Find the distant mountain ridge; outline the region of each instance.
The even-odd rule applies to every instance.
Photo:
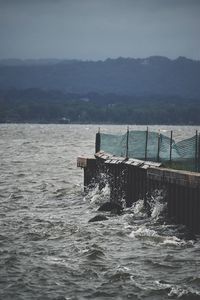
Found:
[[[54,65],[63,62],[68,63],[68,62],[70,63],[78,61],[80,61],[81,60],[69,59],[58,59],[54,58],[46,59],[16,59],[13,58],[9,59],[0,59],[0,66],[19,66],[44,65]]]
[[[12,88],[21,89],[37,88],[47,90],[58,90],[67,93],[79,93],[81,94],[94,92],[101,94],[113,93],[117,95],[125,95],[142,96],[157,95],[166,96],[175,95],[185,98],[200,98],[200,61],[198,61],[182,57],[172,60],[168,58],[160,56],[154,56],[146,58],[126,58],[108,59],[101,61],[60,60],[60,59],[19,60],[14,59],[0,60],[0,89],[8,89]]]

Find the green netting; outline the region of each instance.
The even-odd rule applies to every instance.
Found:
[[[112,154],[112,155],[125,157],[126,155],[126,151],[127,137],[126,133],[125,135],[121,135],[103,134],[102,132],[101,137],[101,142],[100,149],[104,151],[105,152]]]
[[[145,157],[145,149],[146,137],[146,133],[142,131],[131,131],[129,132],[128,143],[128,157],[132,157],[139,159],[143,159],[141,158]],[[126,135],[127,137],[127,134]]]
[[[198,171],[199,169],[199,165],[197,157],[197,140],[196,136],[193,136],[193,137],[186,139],[176,143],[173,148],[173,155],[172,157],[173,167],[179,169],[194,171]]]
[[[146,158],[151,161],[157,161],[158,157],[158,133],[154,132],[150,132],[148,133],[147,148],[147,156]],[[146,132],[145,134],[145,139],[146,137]]]
[[[196,136],[193,136],[193,137],[183,140],[177,143],[176,144],[176,148],[180,158],[183,159],[191,159],[195,157],[196,151],[196,145],[197,141],[196,140]]]
[[[197,135],[187,139],[178,142],[162,134],[156,132],[142,131],[131,131],[123,135],[101,134],[100,136],[101,138],[100,149],[106,152],[116,156],[126,157],[152,161],[158,161],[162,162],[168,166],[170,165],[179,169],[191,170],[195,171],[197,168]]]
[[[170,138],[162,134],[160,134],[160,143],[159,160],[162,161],[166,161],[170,160]],[[173,139],[172,142],[172,152],[173,150],[173,146],[175,145],[175,141]],[[173,154],[176,155],[176,152]]]

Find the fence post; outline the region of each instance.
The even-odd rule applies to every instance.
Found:
[[[147,159],[147,153],[148,139],[148,125],[146,131],[146,136],[145,149],[145,162]]]
[[[160,129],[158,132],[158,147],[157,158],[157,162],[161,161],[160,160]]]
[[[196,129],[196,133],[195,146],[195,171],[198,172],[198,132]]]
[[[129,145],[129,126],[127,126],[127,133],[126,146],[126,159],[128,159],[129,153],[128,154],[129,147],[128,143]]]
[[[200,172],[200,132],[198,135],[198,157],[197,162],[198,168],[197,166],[197,171]]]
[[[173,132],[171,129],[170,142],[170,165],[172,161],[172,146],[173,136]]]
[[[98,133],[96,133],[95,149],[95,153],[98,153],[100,151],[101,145],[101,141],[100,128],[98,129]]]

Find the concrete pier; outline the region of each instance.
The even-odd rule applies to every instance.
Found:
[[[166,195],[164,200],[167,202],[168,212],[168,216],[174,223],[186,225],[193,233],[200,233],[200,173],[187,172],[164,168],[161,163],[155,162],[151,162],[112,156],[103,152],[97,152],[94,158],[90,158],[78,157],[77,162],[77,166],[84,169],[84,184],[85,188],[94,186],[97,183],[103,186],[106,180],[109,183],[111,192],[110,197],[110,202],[118,202],[122,199],[126,200],[126,205],[130,207],[134,202],[140,199],[146,200],[147,195],[152,193],[157,189],[163,189]]]

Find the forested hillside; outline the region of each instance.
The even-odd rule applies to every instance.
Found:
[[[174,60],[157,56],[144,59],[121,58],[115,59],[108,59],[104,61],[87,61],[50,59],[38,60],[0,60],[0,122],[7,122],[72,123],[113,123],[136,124],[200,124],[200,62],[180,57]]]
[[[59,91],[46,91],[38,89],[14,90],[0,90],[0,122],[10,122],[55,123],[109,123],[132,124],[200,124],[200,101],[193,99],[186,99],[175,96],[163,97],[154,95],[144,97],[128,96],[124,96],[113,94],[105,94],[103,95],[95,93],[81,94],[65,94]]]
[[[12,88],[23,89],[36,88],[50,90],[59,90],[65,93],[76,93],[83,94],[93,92],[103,94],[110,93],[124,95],[143,96],[156,95],[169,96],[173,95],[196,98],[200,97],[200,61],[196,61],[180,57],[174,60],[163,57],[156,56],[143,59],[122,58],[114,59],[108,59],[104,61],[98,61],[54,60],[26,60],[28,61],[12,60],[0,61],[0,89],[5,89]]]

